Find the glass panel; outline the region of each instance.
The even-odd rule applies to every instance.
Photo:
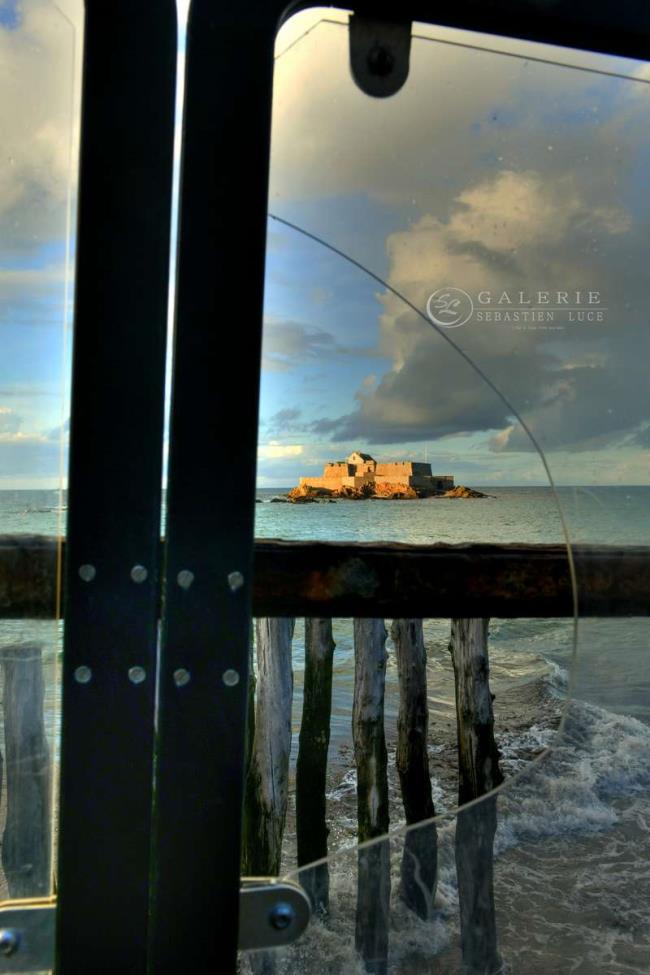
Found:
[[[650,810],[647,620],[639,618],[647,554],[649,517],[646,296],[647,204],[643,188],[648,106],[647,68],[629,61],[416,25],[406,85],[390,99],[369,98],[350,79],[346,17],[319,11],[296,17],[277,44],[257,518],[258,536],[348,542],[350,558],[365,558],[353,541],[517,544],[524,549],[506,588],[519,592],[522,570],[535,566],[530,590],[537,617],[464,620],[390,621],[333,621],[332,722],[316,713],[326,696],[328,627],[258,620],[256,724],[249,763],[249,816],[255,824],[255,786],[268,775],[255,750],[261,736],[290,785],[270,795],[276,849],[288,803],[281,860],[264,849],[257,859],[304,884],[321,916],[294,949],[242,958],[244,968],[307,973],[326,964],[329,972],[645,972],[650,960],[645,843]],[[287,725],[268,723],[268,660],[281,660],[285,714],[294,670],[293,743]],[[578,643],[570,608],[544,602],[561,575],[571,597],[571,542],[612,547],[574,551],[581,620]],[[291,772],[300,757],[327,797],[295,810]],[[492,497],[440,497],[446,485],[407,479],[443,473]],[[411,467],[383,489],[379,464],[432,463],[432,470]],[[319,723],[332,727],[325,783]],[[537,560],[559,555],[565,560],[551,581]],[[314,868],[305,854],[319,845],[329,856]],[[475,592],[487,554],[482,552],[468,596]],[[428,708],[421,702],[424,660]]]
[[[0,164],[0,434],[0,680],[2,684],[2,716],[0,722],[2,790],[0,805],[1,856],[0,896],[3,901],[52,895],[58,813],[56,795],[59,764],[62,542],[66,523],[66,486],[72,306],[72,282],[83,4],[81,0],[10,2],[0,4],[0,67],[3,95],[0,113],[3,152]]]

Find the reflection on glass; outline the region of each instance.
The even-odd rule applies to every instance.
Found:
[[[0,497],[0,676],[2,705],[0,720],[0,825],[1,847],[0,897],[3,901],[52,895],[56,850],[56,792],[59,756],[61,615],[61,540],[65,530],[70,357],[72,227],[75,193],[82,2],[7,2],[0,7],[0,59],[3,93],[0,117],[3,150],[0,165]]]
[[[345,542],[352,560],[363,560],[357,541],[513,545],[544,547],[545,558],[579,544],[611,547],[574,553],[581,618],[578,643],[572,615],[481,619],[257,621],[246,814],[263,823],[275,860],[249,835],[258,868],[273,867],[303,883],[317,915],[306,935],[291,949],[242,957],[243,969],[284,972],[461,973],[643,973],[650,964],[646,827],[650,820],[650,726],[646,620],[628,616],[616,594],[617,567],[629,547],[649,545],[647,322],[648,201],[642,178],[647,159],[648,71],[638,63],[416,25],[409,78],[401,92],[387,100],[367,98],[349,76],[347,16],[318,11],[295,18],[277,44],[256,533],[261,537]],[[378,495],[379,464],[431,464],[410,472],[447,476],[490,497],[413,497],[403,482]],[[530,599],[541,601],[553,580],[539,576]],[[606,580],[613,594],[609,602],[595,599]],[[521,585],[517,567],[508,586]]]

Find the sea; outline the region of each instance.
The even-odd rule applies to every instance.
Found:
[[[650,971],[650,623],[646,617],[489,621],[490,684],[494,695],[495,729],[505,781],[500,793],[494,868],[497,925],[504,972],[624,975]],[[288,488],[264,488],[257,491],[256,536],[268,538],[427,543],[495,542],[650,545],[650,487],[482,487],[488,498],[361,501],[293,505],[282,500]],[[431,918],[422,922],[401,906],[398,879],[404,826],[394,760],[398,691],[395,658],[387,619],[386,732],[390,769],[391,854],[394,870],[389,972],[454,974],[461,971],[458,944],[458,900],[452,840],[457,820],[454,687],[447,618],[424,620],[429,702],[429,754],[439,842],[439,883]],[[335,643],[332,716],[328,780],[329,866],[333,908],[328,924],[315,923],[297,948],[276,959],[278,973],[358,972],[354,950],[355,836],[355,776],[351,734],[354,652],[351,620],[333,621]],[[45,673],[47,730],[55,765],[58,760],[61,624],[52,621],[0,621],[0,639],[4,648],[29,642],[42,645]],[[58,534],[65,530],[66,495],[48,491],[0,491],[0,534]],[[292,777],[301,718],[304,665],[304,622],[297,620],[293,640],[294,687]],[[296,878],[293,799],[290,795],[283,873]]]

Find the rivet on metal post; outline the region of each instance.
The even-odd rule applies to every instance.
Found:
[[[190,672],[184,668],[179,668],[174,671],[173,676],[174,682],[177,687],[181,687],[185,686],[190,682],[191,678]]]
[[[244,584],[244,575],[239,571],[233,571],[228,574],[227,579],[229,587],[233,593],[241,589]]]
[[[146,672],[144,668],[140,666],[132,666],[128,671],[128,675],[129,679],[132,683],[137,685],[143,683],[146,678]]]
[[[13,955],[18,950],[20,943],[20,933],[14,929],[8,928],[4,928],[0,930],[0,953],[6,957]]]
[[[194,574],[189,570],[181,570],[177,576],[177,582],[180,587],[185,590],[189,589],[192,584],[194,580]]]
[[[240,680],[240,676],[238,672],[234,669],[227,669],[222,676],[223,683],[228,687],[233,687],[237,685]]]
[[[274,929],[279,930],[286,930],[292,924],[295,919],[296,915],[294,908],[288,902],[279,902],[271,908],[269,915],[269,922]]]
[[[132,580],[136,583],[142,583],[147,580],[148,574],[147,569],[143,566],[138,564],[132,567],[130,574]]]
[[[74,678],[77,683],[82,684],[86,684],[90,682],[92,678],[92,671],[90,667],[84,665],[77,667],[74,671]]]
[[[81,579],[85,582],[89,582],[93,581],[96,576],[96,568],[92,565],[88,564],[84,564],[79,567],[78,573]]]

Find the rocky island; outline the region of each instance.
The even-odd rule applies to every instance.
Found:
[[[370,454],[354,451],[345,460],[326,463],[322,477],[301,477],[298,486],[289,492],[288,499],[296,503],[306,503],[322,500],[346,499],[351,500],[375,499],[384,500],[399,500],[432,497],[472,498],[488,496],[461,485],[455,487],[453,475],[433,475],[429,463],[410,461],[377,462]]]

